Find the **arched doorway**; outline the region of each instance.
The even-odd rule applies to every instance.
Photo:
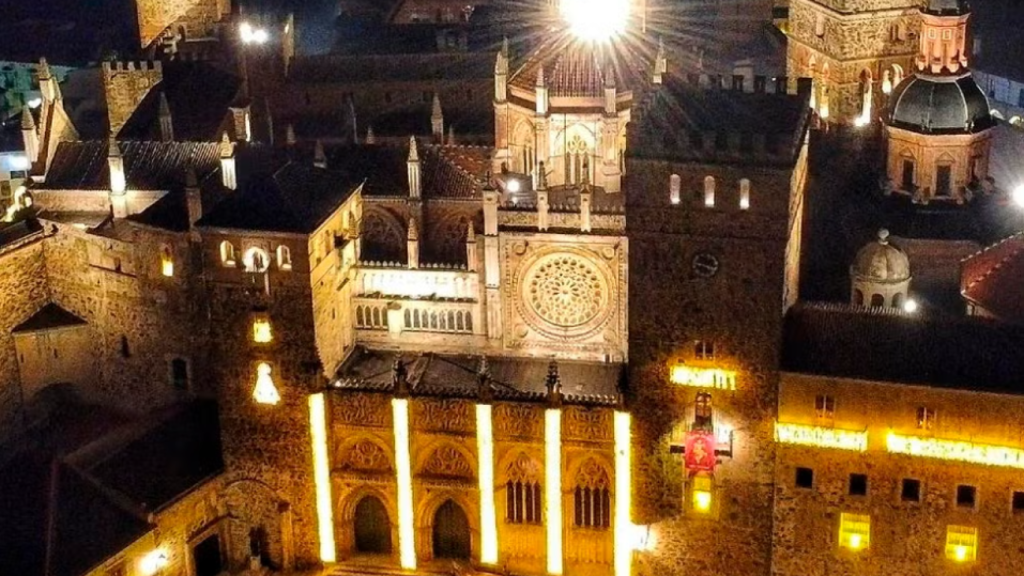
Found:
[[[391,530],[388,515],[385,507],[378,497],[372,496],[364,496],[356,505],[354,517],[355,548],[358,553],[366,553],[383,554],[391,552]]]
[[[458,504],[451,500],[447,500],[437,510],[434,517],[433,530],[433,554],[435,558],[463,559],[467,561],[470,557],[470,535],[468,519],[464,511]]]

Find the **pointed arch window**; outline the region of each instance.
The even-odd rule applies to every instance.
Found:
[[[522,453],[509,467],[507,471],[506,492],[506,522],[520,524],[542,524],[542,487],[540,479],[540,467],[538,463]]]
[[[222,265],[226,267],[235,267],[237,264],[236,253],[234,245],[229,241],[224,240],[220,245],[220,257]]]
[[[715,207],[715,191],[716,185],[714,176],[705,176],[704,183],[704,203],[705,207]]]
[[[610,525],[611,514],[610,491],[610,482],[608,472],[592,458],[584,464],[577,475],[574,493],[574,526],[584,528],[608,529]]]
[[[290,250],[286,245],[280,245],[277,249],[277,258],[278,268],[283,271],[290,271],[292,268],[292,262]]]
[[[750,180],[745,178],[739,181],[739,208],[742,210],[748,210],[750,207]]]
[[[670,203],[677,206],[680,202],[681,177],[677,174],[672,174],[670,177],[669,187],[670,191]]]

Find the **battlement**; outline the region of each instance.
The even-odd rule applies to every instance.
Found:
[[[128,72],[154,72],[162,76],[162,62],[158,60],[144,60],[140,61],[116,61],[114,62],[106,61],[102,63],[102,68],[105,75]]]

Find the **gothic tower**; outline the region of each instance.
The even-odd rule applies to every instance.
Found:
[[[889,0],[878,2],[859,0],[791,0],[787,73],[790,78],[809,77],[815,79],[811,104],[822,119],[845,123],[867,124],[877,117],[883,101],[910,69],[916,49],[916,39],[920,16],[920,0]]]

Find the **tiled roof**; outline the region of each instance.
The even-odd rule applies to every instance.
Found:
[[[393,392],[392,370],[396,360],[400,360],[406,368],[412,396],[435,396],[476,398],[480,357],[401,353],[360,349],[341,369],[338,378],[330,385],[336,389]],[[623,368],[621,364],[558,361],[558,367],[565,401],[570,404],[613,405],[617,402],[619,386]],[[545,385],[549,364],[548,360],[529,358],[487,357],[494,398],[515,401],[543,401],[546,397]]]
[[[834,304],[798,304],[789,311],[785,320],[782,365],[785,371],[818,375],[942,387],[1015,393],[1024,393],[1024,382],[1020,378],[1024,371],[1024,329],[975,318],[931,318],[924,315],[909,315],[895,310],[866,308]]]
[[[0,223],[0,247],[17,242],[38,233],[43,230],[36,219],[27,219],[12,223]]]
[[[637,69],[644,64],[627,52],[622,54],[615,50],[604,52],[598,44],[577,40],[566,32],[551,32],[549,40],[540,44],[529,54],[521,65],[510,74],[509,85],[530,91],[535,89],[539,70],[543,67],[545,83],[549,90],[549,95],[555,97],[603,97],[606,74],[610,72],[615,76],[616,87],[619,91],[628,90],[638,84]]]
[[[40,331],[52,329],[84,325],[88,323],[84,320],[54,303],[48,303],[41,308],[26,320],[13,328],[11,333],[20,333]]]
[[[194,169],[199,177],[203,178],[219,168],[219,155],[218,144],[213,142],[144,142],[127,141],[118,143],[124,160],[127,185],[129,189],[142,190],[167,190],[184,184],[187,170]],[[80,142],[61,142],[58,146],[45,182],[40,188],[48,190],[109,190],[108,141],[84,141]]]
[[[485,184],[486,174],[490,168],[491,148],[478,146],[434,146],[428,148],[424,160],[424,193],[429,197],[467,199],[480,197],[480,192]]]
[[[356,56],[327,55],[298,57],[293,61],[288,80],[299,83],[342,83],[417,82],[438,80],[451,81],[456,80],[487,79],[493,77],[494,54],[489,52],[449,52],[434,54],[407,54]]]
[[[218,141],[228,120],[229,106],[237,94],[240,84],[238,78],[206,63],[192,62],[172,62],[163,66],[163,80],[149,91],[118,134],[118,138],[129,140],[160,140],[159,119],[160,95],[165,94],[171,115],[175,141]]]
[[[999,318],[1006,321],[1024,324],[1024,233],[1018,233],[966,259],[962,264],[961,293],[969,301],[978,305]]]

